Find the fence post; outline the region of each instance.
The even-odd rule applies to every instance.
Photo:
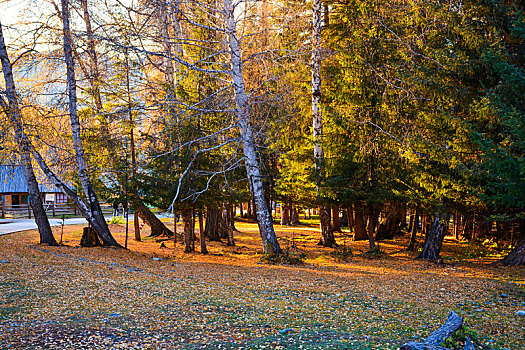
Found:
[[[28,210],[28,217],[29,219],[33,218],[31,216],[31,207],[29,203],[27,204]]]
[[[54,218],[56,215],[56,208],[55,201],[53,201],[52,204],[52,214]]]

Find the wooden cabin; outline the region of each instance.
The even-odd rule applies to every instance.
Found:
[[[0,165],[0,196],[2,209],[5,210],[27,207],[29,195],[25,177],[22,170],[22,167],[18,165]],[[68,202],[67,196],[60,191],[57,187],[52,184],[46,179],[38,183],[42,198],[42,202],[49,204],[59,204]]]

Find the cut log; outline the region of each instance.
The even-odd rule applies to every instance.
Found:
[[[89,247],[102,246],[102,244],[98,237],[98,236],[95,231],[92,227],[84,227],[83,230],[83,234],[81,238],[80,245],[82,247]]]
[[[449,350],[439,345],[451,336],[462,327],[463,323],[463,319],[453,311],[451,311],[445,324],[431,334],[423,343],[412,342],[402,345],[399,350]]]

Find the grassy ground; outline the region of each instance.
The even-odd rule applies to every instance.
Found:
[[[355,255],[340,263],[331,254],[332,250],[316,246],[318,236],[316,226],[284,227],[276,226],[283,248],[294,244],[307,255],[306,264],[299,266],[277,266],[260,264],[261,251],[256,224],[237,222],[236,247],[228,247],[218,242],[210,243],[210,255],[184,254],[180,244],[174,248],[172,241],[164,242],[167,248],[160,248],[161,243],[149,238],[140,243],[129,240],[129,250],[102,248],[78,248],[82,227],[64,227],[63,247],[39,246],[36,231],[0,236],[0,349],[113,349],[118,348],[141,349],[394,349],[406,342],[425,338],[446,319],[450,309],[465,317],[467,327],[479,334],[470,333],[486,349],[525,349],[525,317],[516,315],[518,310],[525,310],[525,272],[523,268],[493,267],[490,251],[447,239],[444,246],[445,266],[413,260],[414,255],[403,250],[407,243],[405,238],[380,243],[385,255],[378,257],[360,256],[366,249],[366,242],[351,242],[346,235],[339,235],[338,241],[350,243]],[[111,229],[118,241],[124,243],[124,227],[111,224]],[[56,237],[60,239],[60,227],[54,228]]]

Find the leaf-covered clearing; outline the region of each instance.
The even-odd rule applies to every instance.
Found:
[[[403,343],[424,338],[444,321],[450,309],[465,317],[468,328],[479,332],[478,340],[485,349],[525,349],[525,317],[516,314],[525,308],[525,272],[523,268],[493,267],[491,257],[458,260],[442,265],[413,260],[414,255],[403,250],[407,243],[404,238],[380,243],[385,254],[379,258],[359,256],[367,247],[368,242],[350,242],[355,255],[340,263],[328,249],[316,246],[318,235],[314,226],[276,227],[283,246],[294,244],[307,255],[306,264],[296,266],[262,265],[256,224],[237,222],[236,247],[214,242],[209,244],[210,255],[184,254],[180,243],[174,250],[172,241],[164,242],[167,248],[160,248],[161,243],[149,238],[140,243],[129,240],[129,251],[106,248],[78,248],[82,227],[64,227],[63,247],[39,246],[37,231],[24,232],[0,237],[0,349],[90,349],[94,348],[181,349],[395,349]],[[444,248],[444,256],[471,251],[470,246],[447,239]],[[124,227],[111,224],[111,229],[119,243],[124,243]],[[60,237],[59,228],[55,228],[55,237]],[[340,234],[338,242],[345,240]]]

